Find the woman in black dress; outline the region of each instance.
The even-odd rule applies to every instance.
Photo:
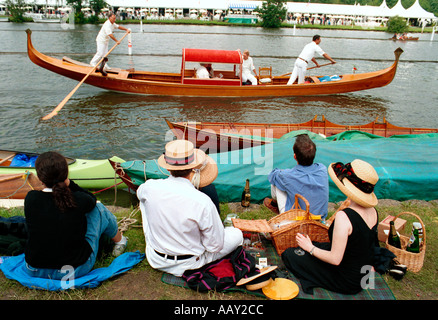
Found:
[[[334,220],[329,229],[329,243],[313,243],[307,235],[297,234],[297,244],[305,251],[305,255],[298,255],[292,247],[282,253],[282,258],[287,268],[299,278],[304,292],[312,295],[314,287],[321,287],[336,292],[347,294],[355,294],[359,292],[366,286],[373,263],[374,253],[374,247],[378,245],[377,234],[378,214],[374,207],[377,205],[378,201],[374,193],[374,187],[379,178],[373,167],[367,162],[357,159],[345,165],[341,163],[332,163],[327,170],[331,178],[342,192],[348,197],[344,203],[345,208],[337,212]]]

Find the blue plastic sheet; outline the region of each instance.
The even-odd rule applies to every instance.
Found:
[[[32,289],[40,289],[52,291],[57,291],[70,289],[87,288],[92,288],[96,287],[102,282],[112,277],[125,272],[129,270],[144,259],[145,254],[142,254],[138,251],[134,252],[126,252],[113,260],[113,261],[108,267],[98,268],[93,270],[86,275],[75,279],[67,279],[64,281],[31,277],[26,273],[24,268],[26,268],[24,254],[11,257],[2,257],[0,258],[3,262],[0,265],[0,269],[5,275],[9,279],[15,280],[21,283],[22,285]]]
[[[11,162],[10,167],[33,167],[35,166],[35,162],[38,156],[37,155],[33,156],[31,156],[24,154],[20,153],[20,154],[15,155]]]

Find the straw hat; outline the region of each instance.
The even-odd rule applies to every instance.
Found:
[[[330,164],[328,171],[330,177],[340,190],[342,192],[351,200],[364,207],[375,207],[379,201],[374,193],[374,187],[379,179],[378,175],[374,168],[368,163],[360,159],[356,159],[350,163],[344,164],[339,162]]]
[[[262,288],[263,293],[269,298],[275,300],[289,300],[295,298],[299,293],[299,289],[298,285],[294,282],[288,279],[282,278],[277,278],[266,286]]]
[[[203,151],[199,149],[195,149],[192,142],[185,140],[174,140],[166,143],[164,154],[158,158],[158,165],[168,170],[182,170],[195,169],[195,175],[198,175],[199,181],[198,180],[199,187],[203,187],[212,183],[216,178],[218,174],[218,168],[216,162]]]
[[[247,278],[243,278],[237,282],[236,286],[245,285],[246,285],[246,289],[251,291],[260,289],[272,282],[273,273],[272,273],[276,268],[277,270],[277,266],[272,266],[261,269],[259,273],[253,276]]]

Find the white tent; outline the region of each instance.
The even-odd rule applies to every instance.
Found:
[[[427,11],[423,9],[419,3],[419,0],[416,0],[412,6],[407,9],[406,16],[408,18],[430,19],[435,19],[435,18],[434,14]]]
[[[383,0],[382,4],[378,7],[377,11],[380,12],[380,16],[385,17],[390,17],[391,15],[391,10],[387,5],[386,0]]]
[[[407,14],[407,10],[405,9],[401,3],[401,0],[398,0],[398,1],[394,7],[392,8],[391,9],[391,16],[407,17],[406,14]]]

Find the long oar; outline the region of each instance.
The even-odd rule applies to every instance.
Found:
[[[330,63],[323,64],[321,65],[308,68],[306,69],[309,70],[316,68],[325,66],[333,64],[332,62],[328,62]],[[289,75],[293,72],[291,72],[281,75],[280,76],[280,77]]]
[[[114,45],[108,52],[105,56],[100,59],[100,60],[90,71],[78,84],[61,102],[56,108],[52,110],[52,112],[48,114],[41,119],[46,120],[47,120],[58,114],[58,113],[72,96],[77,90],[84,82],[96,69],[101,63],[112,51],[124,38],[128,35],[129,31],[125,33],[125,34],[119,41],[119,42]]]

